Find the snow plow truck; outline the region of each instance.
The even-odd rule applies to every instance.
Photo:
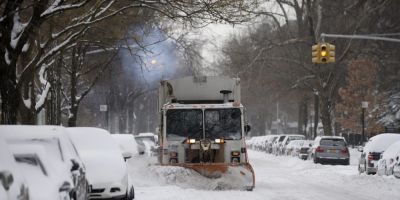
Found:
[[[250,126],[245,123],[244,107],[241,103],[240,92],[240,79],[236,78],[209,76],[205,77],[197,77],[191,76],[183,78],[171,80],[163,80],[158,90],[158,95],[159,125],[158,129],[160,149],[159,150],[158,159],[161,166],[177,166],[192,170],[207,178],[225,180],[224,186],[214,189],[235,189],[252,191],[255,186],[255,176],[254,171],[248,160],[247,151],[245,141],[245,136],[250,130]]]

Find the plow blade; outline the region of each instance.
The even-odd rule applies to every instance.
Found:
[[[190,169],[195,171],[201,175],[210,179],[214,179],[217,183],[215,190],[245,190],[252,191],[255,186],[255,176],[254,171],[252,167],[249,163],[241,164],[214,163],[186,163],[184,164],[175,164],[163,165],[166,166],[176,166],[183,167],[187,169]]]

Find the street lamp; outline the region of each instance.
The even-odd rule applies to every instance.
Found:
[[[367,101],[363,101],[361,102],[362,110],[362,114],[361,118],[362,126],[362,142],[365,142],[365,111],[367,107],[368,109],[368,103]]]

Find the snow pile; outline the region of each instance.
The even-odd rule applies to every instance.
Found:
[[[240,190],[244,189],[244,183],[249,183],[252,181],[245,178],[247,177],[240,175],[240,168],[228,168],[228,171],[219,178],[209,178],[205,177],[193,170],[182,167],[172,166],[164,166],[153,165],[149,169],[156,178],[162,181],[166,184],[173,184],[183,188],[190,188],[202,190]]]

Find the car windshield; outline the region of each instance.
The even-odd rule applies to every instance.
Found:
[[[320,144],[320,145],[329,146],[346,146],[346,144],[344,140],[342,139],[327,138],[325,139],[321,139]]]
[[[166,119],[167,139],[172,140],[181,140],[186,138],[201,139],[203,136],[203,115],[201,109],[178,109],[172,110],[172,109],[167,111],[166,115]]]
[[[214,139],[218,138],[231,139],[241,139],[241,111],[238,107],[233,109],[205,109],[205,132],[206,138]]]
[[[139,143],[143,143],[143,141],[147,141],[155,143],[155,138],[152,136],[137,136],[139,137],[135,137],[136,141]]]

